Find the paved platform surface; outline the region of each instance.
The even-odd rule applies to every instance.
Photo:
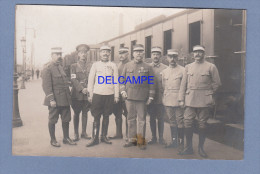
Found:
[[[161,158],[184,159],[203,159],[197,154],[198,136],[194,133],[193,144],[195,155],[179,156],[176,149],[166,149],[161,145],[157,144],[153,145],[148,145],[146,150],[143,151],[136,147],[124,148],[123,146],[125,142],[123,139],[119,140],[112,140],[113,144],[109,145],[102,143],[96,146],[87,148],[85,145],[90,141],[88,140],[81,139],[76,146],[71,146],[62,144],[62,136],[61,119],[56,125],[56,138],[61,144],[60,148],[51,147],[48,129],[48,108],[43,105],[44,94],[41,85],[41,79],[33,80],[26,83],[26,89],[19,90],[19,106],[21,118],[23,122],[23,127],[13,128],[13,136],[12,138],[13,142],[12,151],[13,155],[26,156],[48,156],[81,157],[96,157],[119,158]],[[205,145],[205,150],[208,154],[210,159],[242,160],[244,152],[220,143],[207,139]],[[111,136],[115,134],[115,125],[114,116],[111,114],[108,133]],[[165,122],[164,136],[165,140],[169,142],[170,140],[170,126]],[[91,136],[92,124],[93,118],[89,112],[87,129],[87,133]],[[151,137],[151,133],[149,125],[149,116],[147,116],[146,138],[149,140]],[[70,121],[70,137],[73,138],[73,123]],[[125,129],[125,124],[123,124],[123,132]],[[79,130],[81,130],[80,126]]]

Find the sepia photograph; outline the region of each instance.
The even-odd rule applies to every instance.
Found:
[[[247,11],[242,9],[153,8],[141,7],[64,6],[54,5],[15,5],[15,28],[13,82],[12,155],[17,156],[93,157],[112,158],[139,158],[221,160],[244,160],[244,116],[246,43]]]

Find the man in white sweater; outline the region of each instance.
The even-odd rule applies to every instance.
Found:
[[[109,45],[105,45],[100,48],[100,61],[94,63],[91,68],[88,80],[88,84],[89,100],[92,103],[91,108],[91,113],[94,117],[92,137],[91,143],[87,144],[87,147],[93,146],[99,144],[99,138],[100,119],[103,114],[102,126],[101,137],[100,141],[109,144],[113,144],[107,138],[107,134],[109,122],[109,117],[113,111],[113,106],[114,102],[118,103],[119,99],[119,94],[118,73],[118,69],[115,63],[111,62],[109,58],[111,54],[111,49]]]

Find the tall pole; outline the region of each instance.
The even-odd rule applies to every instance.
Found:
[[[23,72],[22,83],[20,89],[25,89],[25,85],[26,71],[26,38],[22,38],[21,43],[22,41],[23,53]]]
[[[19,127],[23,125],[20,115],[19,109],[18,98],[18,90],[19,92],[17,81],[18,77],[17,70],[17,54],[16,37],[16,25],[15,27],[15,31],[14,48],[14,66],[13,83],[13,111],[12,126],[15,127]]]

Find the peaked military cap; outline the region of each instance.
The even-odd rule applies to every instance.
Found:
[[[167,50],[167,55],[178,55],[178,50],[176,49],[171,49]]]
[[[55,47],[51,48],[51,53],[62,53],[62,48],[60,47]]]
[[[134,45],[133,51],[144,51],[144,46],[141,44],[138,44]]]
[[[197,51],[200,50],[205,52],[205,47],[201,45],[196,45],[193,47],[193,51]]]
[[[162,51],[161,47],[155,46],[156,47],[152,47],[151,52],[158,52],[162,53]]]
[[[87,45],[85,44],[81,44],[77,46],[76,49],[78,52],[83,51],[87,51],[91,48]]]
[[[103,50],[107,50],[111,51],[111,47],[108,45],[104,45],[100,47],[100,51]]]
[[[119,53],[124,53],[129,52],[129,48],[127,47],[120,47],[119,49]]]

